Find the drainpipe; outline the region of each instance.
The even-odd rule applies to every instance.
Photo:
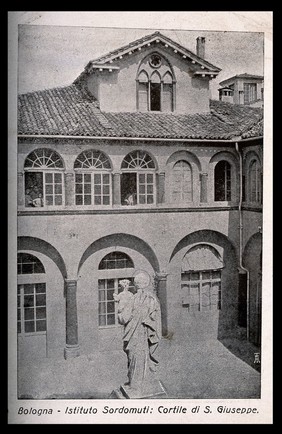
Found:
[[[250,308],[250,274],[248,269],[243,266],[242,258],[243,256],[243,219],[242,208],[243,186],[243,164],[242,155],[239,149],[238,141],[235,144],[235,148],[238,154],[239,158],[239,166],[240,164],[239,172],[240,176],[239,197],[239,204],[238,208],[239,212],[239,268],[245,272],[247,276],[247,302],[246,300],[247,306],[247,326],[246,330],[247,334],[247,339],[249,342],[250,332],[249,328]]]

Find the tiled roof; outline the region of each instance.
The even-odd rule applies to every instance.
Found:
[[[151,112],[110,112],[100,112],[98,101],[83,88],[73,84],[66,87],[56,88],[19,95],[18,120],[18,135],[48,135],[113,137],[144,138],[189,139],[203,139],[207,140],[230,139],[241,137],[255,137],[262,135],[262,109],[233,104],[214,100],[210,100],[210,113],[188,114],[161,113]]]

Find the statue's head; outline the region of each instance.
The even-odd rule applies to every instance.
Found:
[[[137,288],[138,289],[143,289],[149,286],[151,281],[150,277],[148,273],[144,271],[139,271],[135,274],[134,279],[134,284]]]
[[[130,284],[130,280],[126,279],[123,279],[119,281],[119,285],[124,289],[128,289]]]

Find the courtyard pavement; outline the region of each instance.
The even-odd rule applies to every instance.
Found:
[[[167,398],[188,399],[237,399],[260,398],[260,373],[249,364],[237,357],[219,341],[214,339],[192,342],[186,341],[177,343],[168,339],[162,339],[157,352],[157,357],[160,363],[158,376],[167,392]],[[25,399],[108,399],[111,392],[126,381],[127,360],[123,351],[105,351],[95,355],[82,355],[76,358],[67,360],[57,360],[51,359],[35,360],[18,368],[18,397]],[[253,357],[252,348],[247,344],[239,343],[248,353],[252,353],[249,358]]]

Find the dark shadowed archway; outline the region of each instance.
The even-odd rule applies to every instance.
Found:
[[[238,254],[235,246],[226,235],[216,231],[204,229],[188,234],[177,243],[171,254],[169,263],[168,274],[172,276],[169,280],[168,289],[168,327],[178,334],[179,339],[184,339],[186,343],[191,342],[216,339],[231,335],[236,328],[237,320],[238,276]],[[183,260],[189,251],[196,252],[185,265]],[[213,255],[206,255],[212,251]]]
[[[248,270],[249,274],[249,337],[252,342],[259,346],[261,342],[261,331],[262,309],[262,233],[257,232],[248,239],[243,254],[243,265]]]

